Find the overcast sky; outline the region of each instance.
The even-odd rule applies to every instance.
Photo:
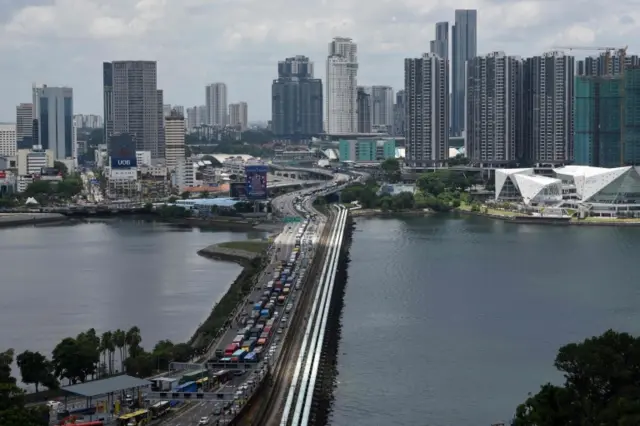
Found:
[[[204,104],[205,84],[215,82],[227,82],[229,102],[248,101],[249,120],[269,120],[271,80],[277,75],[277,61],[298,54],[307,55],[314,61],[316,77],[324,79],[327,45],[333,36],[351,37],[358,43],[359,65],[358,83],[362,85],[391,85],[396,91],[403,86],[403,58],[418,56],[429,49],[429,42],[434,36],[434,22],[453,19],[454,9],[474,8],[478,10],[478,53],[502,50],[509,54],[528,56],[566,45],[615,46],[629,44],[629,53],[638,53],[640,0],[597,1],[593,0],[461,0],[453,3],[432,0],[0,0],[0,121],[15,121],[15,104],[31,101],[32,82],[73,87],[74,93],[74,113],[102,114],[102,61],[140,59],[158,60],[159,88],[164,90],[166,103],[188,106]]]

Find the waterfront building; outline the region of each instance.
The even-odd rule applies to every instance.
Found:
[[[185,191],[189,188],[194,187],[196,175],[195,171],[197,166],[195,168],[193,160],[187,158],[178,161],[175,170],[172,174],[172,185],[176,188],[181,192]]]
[[[43,168],[52,168],[54,165],[54,161],[56,161],[54,151],[45,149],[41,146],[34,146],[30,149],[23,149],[17,150],[16,158],[17,162],[18,175],[22,176],[31,175],[36,175],[40,174]]]
[[[544,176],[536,175],[533,168],[522,168],[518,169],[497,169],[495,172],[495,201],[518,202],[522,202],[527,205],[539,205],[556,204],[562,202],[562,185],[560,179]]]
[[[406,134],[406,157],[405,162],[408,167],[416,170],[443,166],[448,158],[449,120],[448,122],[449,100],[447,83],[448,67],[448,62],[437,55],[432,53],[426,53],[420,58],[405,58]]]
[[[465,151],[468,158],[474,163],[478,163],[484,166],[503,166],[517,160],[517,141],[522,138],[521,116],[522,76],[522,62],[519,57],[509,56],[502,52],[494,52],[484,56],[476,57],[467,62],[466,85],[466,115]]]
[[[357,133],[358,126],[357,119],[357,74],[358,70],[357,45],[351,38],[336,37],[329,44],[329,53],[327,59],[326,82],[326,118],[327,122],[326,133],[331,134],[342,134]]]
[[[109,145],[111,135],[126,133],[133,136],[137,149],[151,151],[153,158],[164,158],[163,111],[163,92],[157,88],[157,63],[153,61],[115,61],[103,63],[104,126],[105,130],[105,143]]]
[[[45,150],[51,150],[56,160],[75,157],[73,114],[73,89],[66,87],[50,87],[46,85],[39,86],[33,85],[33,129],[34,145],[39,145]]]
[[[0,156],[15,156],[17,149],[16,124],[0,124]]]
[[[339,140],[339,161],[362,162],[380,162],[390,158],[395,158],[396,152],[396,143],[395,139],[373,139],[357,138],[359,139],[343,140]]]
[[[248,107],[246,102],[237,102],[229,105],[229,125],[238,129],[242,132],[246,131],[248,127]]]
[[[455,10],[455,22],[452,29],[452,54],[451,115],[450,119],[451,125],[451,133],[455,136],[462,136],[465,124],[465,82],[466,62],[477,56],[477,10]],[[447,87],[447,95],[449,94]]]
[[[323,133],[323,90],[322,81],[314,76],[314,65],[307,56],[298,55],[294,57],[290,57],[278,63],[278,78],[272,81],[272,117],[271,124],[274,135],[279,139],[298,140],[308,140]]]
[[[552,177],[536,175],[534,168],[522,169],[497,169],[495,173],[495,201],[521,202],[527,205],[535,206],[548,205],[556,208],[577,210],[583,215],[606,217],[640,217],[640,166],[628,166],[611,168],[572,165],[562,167],[552,168]]]
[[[640,164],[640,133],[637,129],[640,118],[640,111],[635,107],[640,101],[640,68],[627,67],[624,74],[579,76],[575,77],[575,107],[574,164],[598,167],[615,167]]]
[[[223,127],[228,123],[227,116],[228,112],[227,91],[227,86],[225,83],[217,82],[206,86],[205,91],[205,97],[207,113],[207,124],[211,126],[216,126]]]

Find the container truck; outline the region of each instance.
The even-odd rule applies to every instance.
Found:
[[[283,305],[285,303],[286,299],[286,297],[284,296],[279,296],[278,299],[278,305]]]
[[[244,357],[244,361],[247,362],[258,362],[258,355],[254,352],[250,352]]]
[[[231,357],[231,362],[239,362],[243,361],[244,357],[245,356],[247,352],[241,349],[239,349],[233,353]]]
[[[231,343],[225,348],[224,355],[226,356],[230,356],[238,349],[239,345],[236,343]]]
[[[270,316],[270,311],[267,309],[263,309],[261,312],[260,316],[263,318],[269,318]]]
[[[258,302],[254,304],[253,309],[254,310],[258,311],[262,309],[262,304]]]
[[[290,290],[290,287],[285,287],[283,290],[283,295],[285,295],[285,296],[289,294]]]
[[[260,338],[259,340],[258,338],[257,345],[260,346],[264,346],[266,343],[266,339],[262,338]]]
[[[244,335],[238,335],[236,336],[235,336],[232,342],[233,343],[238,345],[239,346],[241,345],[244,339]]]

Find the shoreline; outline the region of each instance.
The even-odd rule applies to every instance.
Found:
[[[222,295],[215,300],[210,312],[187,341],[194,349],[208,350],[210,344],[218,339],[224,331],[230,320],[236,313],[238,308],[242,306],[246,297],[252,290],[255,282],[260,276],[266,266],[265,261],[268,261],[266,251],[260,252],[252,252],[222,247],[221,243],[211,245],[197,251],[198,255],[214,260],[231,262],[239,264],[242,268],[241,272]]]
[[[73,218],[57,213],[2,213],[0,216],[0,228],[6,228],[35,225],[44,224],[59,224],[71,222]]]
[[[515,215],[510,216],[490,213],[476,212],[458,208],[446,213],[458,213],[464,215],[489,218],[498,220],[516,225],[525,225],[568,226],[623,227],[640,227],[640,220],[636,221],[626,221],[623,219],[583,220],[555,217],[546,217],[519,215]],[[431,216],[439,212],[418,210],[398,211],[385,211],[373,209],[358,209],[349,211],[354,218],[359,217],[369,218],[372,217],[410,217]]]

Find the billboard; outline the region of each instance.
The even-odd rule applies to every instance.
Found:
[[[5,179],[6,177],[6,172],[4,171],[0,171],[0,179]]]
[[[269,168],[265,165],[247,165],[245,168],[245,187],[246,197],[249,199],[268,199],[267,182],[267,175]]]
[[[134,157],[125,158],[119,157],[111,157],[111,167],[112,169],[116,169],[133,168],[137,167],[137,160],[134,154]]]
[[[238,198],[242,199],[246,198],[246,187],[244,182],[232,182],[234,183],[230,183],[230,197],[233,198]]]

